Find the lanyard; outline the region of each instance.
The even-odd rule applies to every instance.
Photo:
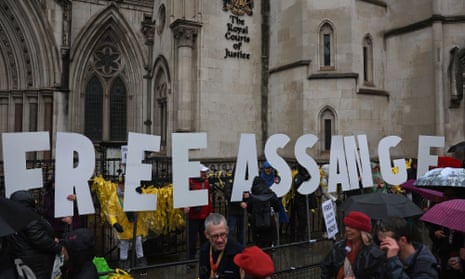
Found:
[[[212,250],[212,246],[210,246],[210,252],[209,256],[210,264],[211,271],[210,278],[217,278],[217,274],[216,272],[218,269],[219,265],[221,262],[224,251],[224,250],[220,252],[219,256],[218,257],[216,262],[214,264],[213,259]]]

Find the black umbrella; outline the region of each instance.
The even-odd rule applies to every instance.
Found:
[[[415,204],[405,196],[400,194],[396,194],[377,192],[373,192],[371,193],[363,194],[349,197],[343,202],[342,206],[345,214],[347,214],[351,211],[361,211],[368,215],[372,219],[383,219],[387,217],[410,217],[422,215],[423,211]]]
[[[461,142],[456,144],[450,147],[447,152],[450,153],[454,152],[461,151],[465,150],[465,141],[463,141]]]
[[[0,237],[12,234],[22,229],[29,224],[33,220],[41,218],[38,214],[35,214],[32,210],[27,208],[23,205],[17,202],[0,197]]]

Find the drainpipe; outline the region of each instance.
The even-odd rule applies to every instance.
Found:
[[[261,50],[262,54],[261,61],[262,59],[261,82],[262,80],[261,89],[261,119],[262,141],[262,147],[264,147],[268,136],[268,95],[269,73],[269,53],[270,25],[269,21],[270,15],[270,0],[262,0],[261,3],[261,15],[262,19],[261,32],[261,43],[262,47]]]

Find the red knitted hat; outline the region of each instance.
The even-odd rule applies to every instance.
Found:
[[[344,219],[343,221],[346,226],[363,231],[370,232],[372,227],[371,226],[371,220],[369,216],[362,212],[358,211],[351,211]]]
[[[262,277],[271,276],[274,272],[274,264],[270,256],[257,246],[251,246],[246,248],[239,254],[235,255],[234,259],[234,263],[241,268],[246,272],[246,274],[258,277]]]

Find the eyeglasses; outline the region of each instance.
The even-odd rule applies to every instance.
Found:
[[[213,240],[217,240],[218,238],[225,239],[228,237],[228,233],[224,232],[217,234],[212,234],[208,236]]]

